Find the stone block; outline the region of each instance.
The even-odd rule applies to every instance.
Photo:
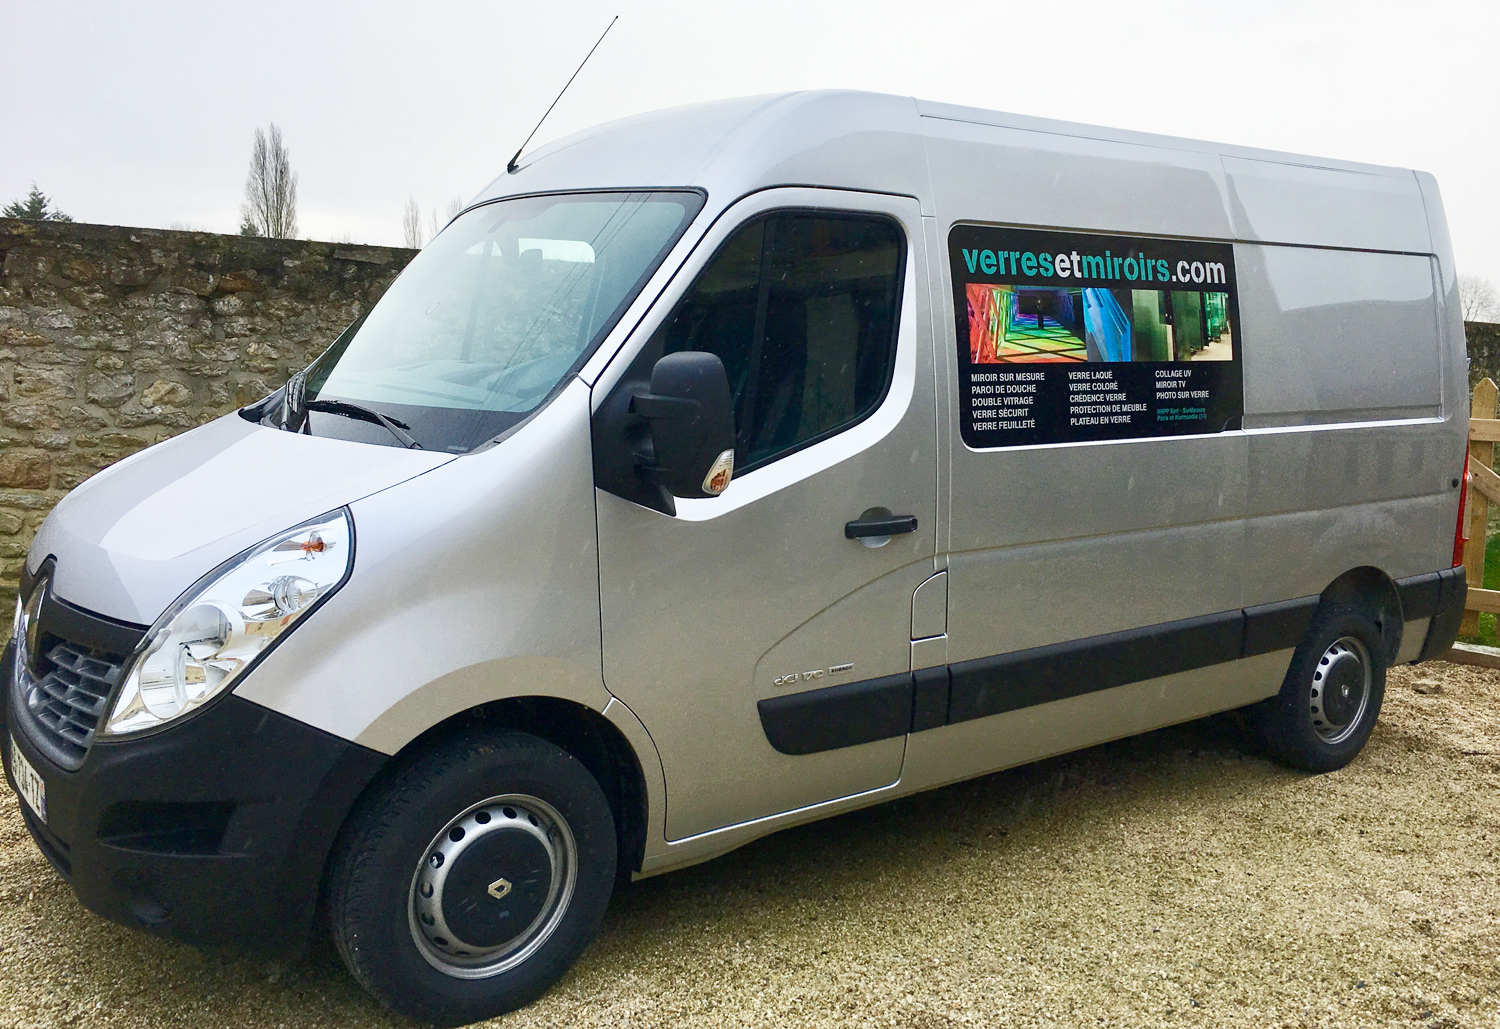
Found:
[[[16,401],[7,403],[0,410],[0,422],[9,427],[27,429],[54,428],[59,424],[55,414],[45,403]]]
[[[96,373],[88,377],[86,389],[86,399],[102,407],[117,407],[131,396],[134,390],[134,376],[128,373],[121,372],[116,374]]]
[[[66,311],[58,310],[47,310],[36,315],[33,320],[33,325],[38,328],[53,329],[71,329],[76,327],[73,319]]]
[[[116,286],[139,286],[148,284],[154,281],[160,273],[159,268],[143,264],[138,261],[127,259],[110,260],[108,271],[108,280]]]
[[[105,276],[104,270],[96,263],[84,257],[79,256],[63,260],[57,266],[58,273],[70,280],[81,283],[91,283],[99,281]]]
[[[106,448],[131,452],[145,447],[150,441],[143,436],[119,432],[106,432],[102,433],[77,436],[77,442],[80,448],[91,449]]]
[[[0,495],[0,507],[26,511],[41,512],[49,511],[62,497],[61,491],[52,491],[47,493],[2,491]]]
[[[78,372],[69,368],[21,366],[14,370],[15,391],[18,397],[42,399],[75,399],[78,393]]]
[[[109,424],[108,420],[98,412],[91,411],[77,406],[69,407],[66,416],[66,421],[71,428],[102,429]]]
[[[182,383],[168,379],[158,379],[142,392],[140,399],[143,406],[156,407],[166,406],[179,407],[189,402],[192,398],[192,391]]]
[[[263,288],[259,280],[258,273],[252,270],[226,272],[222,275],[218,283],[218,290],[224,293],[257,292]]]
[[[18,513],[0,510],[0,535],[14,535],[22,531],[25,525],[25,519]]]
[[[34,489],[47,489],[50,485],[52,468],[50,458],[46,454],[22,451],[0,454],[0,486],[13,488]]]
[[[32,348],[46,348],[55,346],[55,341],[48,337],[20,330],[6,330],[0,329],[0,336],[9,345]]]

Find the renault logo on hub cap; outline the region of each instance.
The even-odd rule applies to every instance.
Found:
[[[511,883],[503,877],[488,885],[487,891],[489,895],[498,900],[502,899],[510,893],[513,887]]]

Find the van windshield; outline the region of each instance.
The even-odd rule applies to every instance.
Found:
[[[430,451],[466,452],[510,428],[549,397],[609,331],[699,208],[702,197],[690,192],[625,192],[541,196],[507,200],[478,207],[458,217],[417,255],[362,322],[350,328],[307,370],[307,429],[311,433],[393,445],[409,445],[401,435]]]

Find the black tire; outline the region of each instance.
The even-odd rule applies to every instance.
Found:
[[[1314,773],[1330,772],[1346,766],[1361,751],[1375,725],[1383,700],[1387,662],[1385,641],[1372,616],[1354,607],[1336,606],[1319,609],[1301,643],[1295,651],[1280,693],[1257,706],[1257,721],[1271,755],[1291,767]]]
[[[329,875],[328,904],[333,939],[344,962],[360,984],[390,1009],[413,1019],[442,1026],[463,1025],[509,1012],[537,998],[567,971],[595,935],[611,895],[616,869],[616,837],[612,814],[599,784],[578,760],[552,744],[519,731],[496,731],[446,742],[400,768],[360,800],[341,834]],[[566,895],[567,867],[573,867],[571,895]]]

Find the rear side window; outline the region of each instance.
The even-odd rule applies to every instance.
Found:
[[[766,216],[742,226],[712,260],[653,340],[662,353],[704,351],[719,355],[727,370],[735,406],[738,466],[746,471],[854,424],[876,409],[888,389],[893,369],[904,250],[902,231],[892,219],[877,216],[785,211]]]

